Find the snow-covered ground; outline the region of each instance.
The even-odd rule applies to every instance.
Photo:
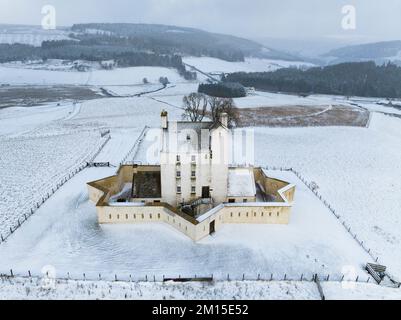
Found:
[[[223,280],[229,272],[231,279],[241,279],[243,272],[252,279],[256,279],[258,274],[268,279],[273,272],[275,279],[283,279],[286,273],[288,279],[299,279],[302,274],[311,278],[313,272],[339,279],[344,269],[352,267],[355,272],[352,277],[368,278],[361,266],[371,260],[316,197],[291,173],[270,172],[297,185],[296,200],[289,225],[227,225],[215,235],[196,243],[171,227],[162,223],[137,225],[98,225],[94,204],[89,202],[85,182],[111,175],[116,168],[91,168],[83,171],[70,180],[31,217],[29,223],[24,224],[8,241],[0,246],[0,254],[3,258],[0,265],[0,272],[6,272],[12,268],[16,274],[25,274],[29,269],[34,274],[39,274],[43,266],[52,265],[60,277],[66,276],[68,271],[72,277],[81,278],[84,272],[89,279],[96,279],[99,272],[106,278],[118,274],[120,279],[127,278],[130,273],[137,278],[144,278],[146,274],[150,276],[203,276],[213,274]]]
[[[34,107],[17,107],[0,109],[0,136],[6,136],[19,135],[30,131],[40,126],[44,126],[51,123],[56,120],[60,120],[69,116],[70,116],[76,107],[70,103],[59,106],[55,103],[44,106]]]
[[[225,300],[240,299],[246,300],[253,299],[271,299],[286,300],[301,299],[318,300],[319,296],[315,283],[309,282],[271,281],[267,282],[263,281],[221,281],[210,283],[194,283],[150,282],[122,282],[57,280],[53,288],[43,288],[45,282],[41,279],[32,279],[14,278],[10,279],[2,278],[0,282],[0,299],[81,299],[85,300],[106,299],[163,300],[174,300],[178,299],[193,300],[202,300],[221,299]]]
[[[145,77],[150,83],[159,84],[159,77],[167,77],[172,82],[177,82],[184,81],[175,69],[159,67],[141,67],[119,68],[112,70],[97,70],[90,72],[66,71],[36,70],[18,67],[13,68],[8,66],[0,65],[0,84],[13,84],[40,85],[59,84],[82,85],[133,85],[142,84]]]
[[[204,72],[211,73],[223,73],[246,72],[265,72],[274,71],[281,68],[294,67],[310,67],[314,65],[306,62],[298,61],[290,61],[254,58],[246,58],[244,62],[230,62],[215,58],[207,57],[184,57],[183,62],[191,66],[193,66]]]
[[[145,300],[232,300],[319,300],[320,296],[316,284],[312,282],[304,281],[221,281],[210,283],[193,282],[189,283],[159,282],[119,282],[95,281],[52,280],[33,278],[11,278],[1,277],[0,282],[0,299],[40,299],[57,300],[61,299],[104,300],[124,299]],[[348,299],[352,300],[365,299],[379,300],[384,299],[401,300],[401,289],[395,289],[367,283],[322,282],[322,286],[326,299],[330,300],[339,299]]]
[[[315,181],[319,186],[319,193],[322,194],[365,243],[380,258],[380,262],[388,266],[391,273],[401,276],[401,217],[399,211],[401,207],[401,148],[398,147],[401,139],[401,119],[374,113],[373,117],[369,128],[334,127],[320,128],[291,128],[285,129],[259,128],[255,129],[256,161],[262,165],[292,167],[302,174],[308,181]]]
[[[285,273],[299,277],[301,273],[341,274],[343,266],[352,265],[361,277],[366,276],[361,267],[371,259],[349,235],[327,209],[293,176],[288,178],[297,184],[296,200],[291,223],[287,226],[226,225],[219,233],[196,244],[166,225],[112,226],[98,226],[94,205],[88,201],[85,182],[114,174],[116,168],[90,168],[81,172],[59,189],[22,227],[0,246],[0,270],[8,272],[10,268],[25,275],[28,269],[37,274],[45,264],[54,265],[59,276],[65,276],[66,271],[80,278],[85,271],[88,277],[97,278],[99,271],[105,277],[134,275],[138,277],[156,274],[169,276],[203,274],[207,272],[223,276],[226,270],[241,277],[243,272],[250,277],[273,273],[281,278]],[[173,83],[166,89],[140,97],[100,99],[73,105],[68,103],[28,108],[11,108],[0,110],[0,186],[0,227],[6,230],[10,223],[21,217],[23,208],[40,196],[41,187],[57,180],[73,166],[83,161],[102,141],[99,131],[111,130],[111,139],[95,160],[117,165],[132,147],[144,126],[159,127],[160,111],[166,109],[171,119],[181,119],[182,96],[197,90],[197,84],[155,70],[131,68],[97,73],[88,83],[106,85],[119,94],[131,94],[144,77],[156,84],[160,76],[167,76]],[[398,212],[401,205],[401,178],[400,119],[375,113],[368,128],[329,127],[321,128],[255,128],[256,162],[262,166],[293,167],[309,181],[316,181],[320,192],[359,236],[394,276],[401,277],[401,220]],[[235,100],[240,107],[292,105],[323,105],[357,103],[370,110],[397,113],[398,109],[377,105],[378,99],[367,99],[320,96],[301,97],[257,92],[257,95]],[[6,82],[41,84],[45,81],[60,83],[81,83],[85,73],[24,70],[7,68]],[[276,284],[269,282],[270,291],[250,282],[240,290],[240,297],[318,298],[315,293],[295,282],[277,283],[283,289],[276,289]],[[323,283],[329,298],[396,298],[399,292],[369,285],[358,285],[354,291],[343,294],[337,284]],[[227,297],[224,292],[231,292],[229,286],[216,284],[208,291],[194,290],[192,295],[180,295],[178,289],[164,293],[170,297],[214,297]],[[48,293],[35,289],[30,287],[33,297],[73,298],[73,288],[68,284],[55,292]],[[21,297],[27,290],[21,280],[10,288],[6,282],[0,282],[1,294]],[[92,283],[93,297],[124,297],[119,289],[95,291],[94,286],[109,286],[108,282]],[[77,295],[87,292],[85,285],[71,282]],[[141,144],[138,159],[147,151],[148,144]],[[136,298],[135,292],[127,296]]]
[[[5,237],[9,232],[9,227],[15,228],[19,219],[21,223],[34,207],[64,179],[87,161],[97,152],[104,140],[99,133],[89,133],[54,135],[46,137],[0,138],[1,153],[0,158],[0,213],[0,233]]]
[[[55,30],[46,30],[39,26],[8,25],[0,25],[0,43],[12,44],[16,43],[29,44],[27,45],[40,46],[43,41],[58,40],[65,40],[70,39],[68,31],[59,29]]]
[[[127,97],[153,91],[160,90],[164,87],[160,84],[160,83],[158,84],[143,84],[128,86],[115,85],[113,86],[103,86],[102,88],[112,95],[115,96]]]

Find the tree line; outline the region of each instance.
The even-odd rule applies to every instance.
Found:
[[[246,91],[245,87],[241,84],[237,82],[230,82],[226,81],[219,83],[206,83],[200,84],[198,88],[198,92],[206,94],[210,96],[224,98],[237,98],[246,96]]]
[[[245,86],[252,87],[262,90],[303,94],[312,94],[314,93],[350,96],[401,98],[401,68],[391,63],[387,63],[379,66],[372,62],[356,62],[352,63],[345,63],[323,67],[316,67],[305,70],[301,70],[296,68],[290,68],[280,69],[274,72],[267,72],[247,73],[241,72],[229,74],[223,78],[223,82],[238,82]]]
[[[157,66],[171,68],[175,68],[181,76],[188,80],[196,80],[196,73],[187,71],[183,63],[181,56],[139,51],[128,46],[85,42],[83,43],[77,41],[65,40],[59,41],[44,41],[40,47],[21,44],[0,44],[0,63],[15,61],[44,60],[50,59],[75,60],[80,60],[100,62],[106,60],[115,60],[119,66],[124,67],[147,66]]]

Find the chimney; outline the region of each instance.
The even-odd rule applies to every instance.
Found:
[[[228,126],[228,114],[224,112],[220,114],[220,121],[221,125],[222,125],[227,128]]]
[[[168,115],[167,111],[163,110],[161,113],[161,125],[162,129],[167,129],[168,127]]]

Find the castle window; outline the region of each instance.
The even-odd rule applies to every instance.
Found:
[[[162,218],[161,217],[159,213],[158,215],[158,219]]]
[[[196,171],[191,171],[191,177],[196,177]]]
[[[117,216],[117,219],[120,219],[119,213]]]
[[[179,162],[180,162],[180,155],[177,155],[176,157],[176,161]]]
[[[136,219],[136,214],[133,215],[134,219]]]
[[[197,156],[193,155],[191,157],[192,162],[196,162],[196,157]]]
[[[231,211],[230,216],[233,217],[233,213]]]
[[[192,186],[191,189],[191,191],[192,193],[196,193],[196,186]]]
[[[277,217],[279,217],[279,212],[277,212]]]
[[[248,199],[243,199],[243,202],[246,203],[247,203]]]
[[[256,212],[254,212],[254,217],[256,217]]]
[[[271,211],[270,213],[269,211],[269,217],[273,216],[272,215]]]
[[[177,193],[179,193],[180,195],[181,191],[181,186],[177,186]]]
[[[144,214],[142,214],[142,219],[144,219]]]
[[[241,215],[240,211],[238,214],[238,217],[242,216]]]
[[[152,214],[150,214],[150,219],[152,219]]]
[[[181,177],[181,171],[177,171],[176,174],[177,177]]]
[[[109,217],[110,221],[112,219],[112,215],[110,213]]]
[[[228,202],[231,203],[235,203],[235,199],[229,199]]]
[[[246,216],[247,218],[249,215],[247,211]]]
[[[128,214],[126,214],[126,220],[128,220]]]
[[[264,212],[263,213],[262,211],[261,216],[264,217]]]

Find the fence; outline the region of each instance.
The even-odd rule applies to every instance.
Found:
[[[333,206],[329,204],[329,202],[324,199],[321,194],[319,194],[317,190],[313,188],[311,183],[308,183],[306,179],[297,171],[292,168],[276,167],[263,167],[267,170],[286,171],[294,173],[307,187],[324,205],[335,217],[335,218],[339,220],[345,229],[363,249],[375,262],[378,262],[378,257],[373,255],[372,250],[365,245],[363,241],[358,238],[357,234],[352,232],[351,227],[344,221],[346,220],[341,220],[341,216],[337,213]]]
[[[6,273],[0,273],[0,277],[37,278],[51,278],[59,280],[90,281],[133,282],[163,282],[167,281],[184,282],[224,281],[287,281],[316,282],[317,278],[321,282],[344,282],[371,283],[376,284],[372,280],[371,276],[362,274],[351,278],[342,274],[322,274],[314,273],[295,275],[267,273],[251,274],[241,273],[243,274],[237,274],[216,275],[212,274],[206,275],[177,275],[173,276],[167,275],[143,274],[136,273],[128,274],[120,274],[82,273],[80,274],[67,272],[63,275],[52,275],[48,273],[34,273],[29,270],[25,273],[18,273],[11,269]]]
[[[360,240],[355,232],[353,233],[350,226],[344,221],[346,220],[342,220],[340,216],[329,202],[323,198],[321,194],[319,194],[317,190],[313,188],[312,187],[311,183],[308,183],[305,178],[303,178],[301,174],[295,170],[291,168],[290,171],[294,173],[315,195],[329,210],[341,223],[345,229],[362,248],[375,262],[378,262],[378,257],[373,255],[373,254],[372,250],[365,245],[363,240]]]
[[[91,157],[89,161],[85,161],[74,168],[71,172],[66,175],[57,183],[51,187],[51,191],[50,189],[43,194],[42,194],[41,198],[30,211],[29,211],[23,215],[23,219],[17,218],[17,223],[14,227],[10,226],[9,231],[10,231],[7,235],[0,234],[0,244],[6,241],[17,229],[21,227],[21,225],[29,219],[29,217],[33,215],[54,193],[77,174],[83,170],[88,167],[88,162],[92,162],[99,154],[110,139],[110,134],[107,138],[98,149],[95,154]]]
[[[149,128],[148,126],[145,126],[141,132],[139,136],[135,142],[133,146],[122,160],[120,163],[120,165],[125,164],[133,164],[133,160],[138,152],[139,146],[146,134]],[[129,158],[133,159],[132,160],[127,162],[128,157]]]

